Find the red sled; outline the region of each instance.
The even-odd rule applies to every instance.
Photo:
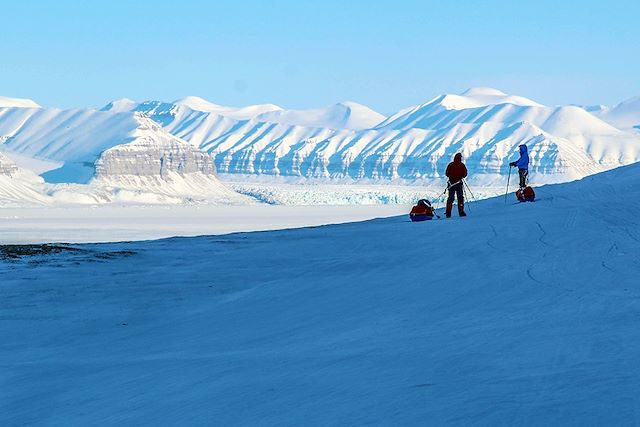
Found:
[[[429,201],[425,199],[421,199],[412,209],[409,215],[411,220],[412,221],[417,222],[429,220],[433,219],[435,212]]]
[[[517,190],[516,195],[517,199],[521,202],[533,202],[535,199],[535,193],[532,187],[528,186],[523,189]]]

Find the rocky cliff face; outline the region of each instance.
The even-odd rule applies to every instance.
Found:
[[[214,160],[212,156],[167,133],[158,125],[146,118],[140,118],[141,125],[135,132],[136,139],[129,143],[115,146],[103,152],[95,163],[96,177],[120,176],[124,175],[168,177],[172,173],[183,175],[193,173],[199,173],[213,176],[215,173]]]
[[[242,204],[253,203],[250,199],[235,192],[224,186],[216,177],[213,156],[166,132],[158,124],[147,118],[138,116],[140,124],[134,133],[132,142],[115,146],[103,152],[95,163],[95,175],[91,182],[97,194],[107,192],[105,199],[112,200],[121,200],[125,198],[132,200],[159,203],[172,203],[188,201],[203,201],[222,204]]]
[[[118,146],[105,151],[96,162],[96,177],[125,175],[148,176],[168,176],[171,171],[182,175],[192,173],[201,173],[205,175],[215,175],[213,157],[187,144],[172,140],[163,141],[159,144],[157,140],[141,138],[132,143]]]
[[[12,161],[7,157],[0,153],[0,175],[5,176],[12,177],[16,175],[18,171],[18,168],[13,161]]]

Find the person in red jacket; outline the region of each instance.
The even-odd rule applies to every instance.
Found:
[[[459,216],[463,217],[467,215],[464,211],[463,179],[467,177],[467,169],[462,160],[462,154],[460,153],[455,154],[453,162],[448,165],[445,173],[448,178],[448,187],[449,194],[447,202],[445,216],[450,219],[453,206],[454,198],[457,197],[458,205],[458,210]]]

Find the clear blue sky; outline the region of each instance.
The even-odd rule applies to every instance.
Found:
[[[64,107],[98,106],[117,98],[173,100],[188,95],[198,95],[220,104],[239,105],[270,102],[291,108],[316,107],[347,99],[361,102],[385,113],[428,100],[439,93],[457,93],[471,86],[491,86],[548,104],[595,103],[613,104],[640,93],[640,1],[441,1],[346,1],[145,1],[0,0],[0,95],[32,98],[44,105]]]

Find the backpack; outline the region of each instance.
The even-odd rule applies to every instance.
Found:
[[[429,220],[433,218],[435,212],[430,202],[425,199],[420,199],[417,203],[412,209],[409,215],[411,220],[415,222]]]
[[[516,195],[517,199],[521,202],[533,202],[535,199],[535,193],[532,187],[528,186],[523,189],[517,190]]]

